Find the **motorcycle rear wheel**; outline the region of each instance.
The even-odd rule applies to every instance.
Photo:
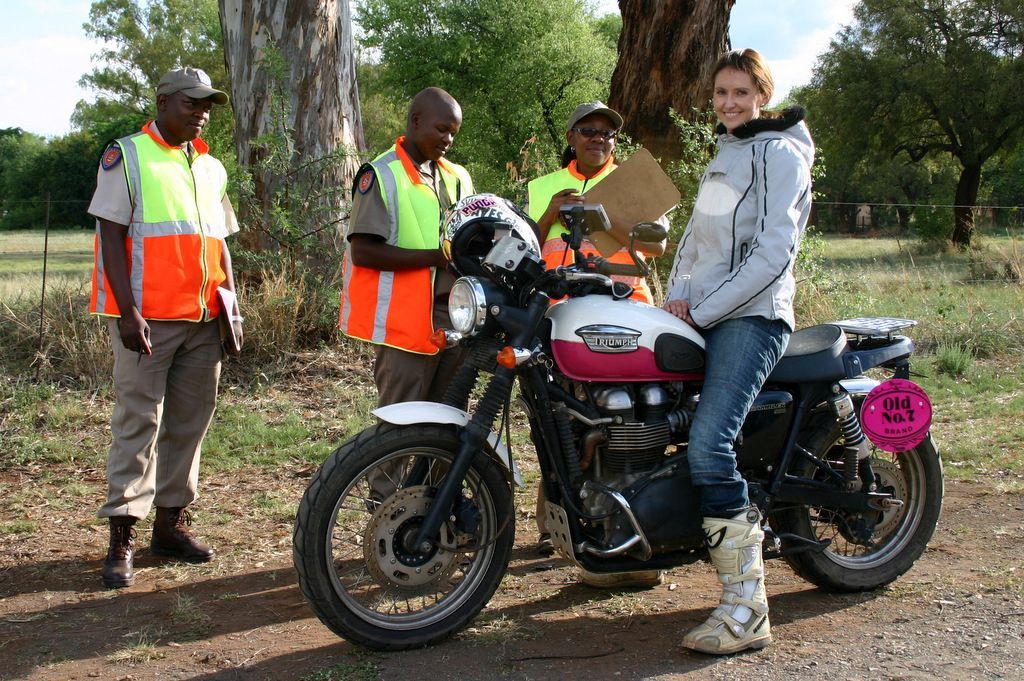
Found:
[[[455,429],[429,425],[401,426],[379,424],[360,433],[330,455],[308,487],[299,507],[293,538],[293,558],[303,593],[318,618],[338,635],[354,643],[376,650],[400,650],[426,646],[452,635],[482,610],[505,574],[514,540],[514,517],[510,487],[496,461],[479,453],[467,472],[459,498],[441,529],[441,546],[424,553],[410,547],[413,538],[460,444]]]
[[[904,505],[876,512],[873,531],[867,544],[858,540],[850,526],[851,514],[825,507],[801,506],[784,509],[772,514],[771,523],[779,533],[792,533],[816,541],[830,540],[830,545],[822,551],[809,551],[789,556],[785,559],[799,576],[818,586],[832,592],[856,592],[869,590],[888,584],[909,570],[925,550],[937,524],[941,511],[943,492],[943,472],[940,458],[930,435],[910,451],[891,453],[871,447],[871,461],[878,491],[890,491]],[[814,448],[817,456],[832,461],[841,460],[842,448],[834,432],[825,445]],[[795,474],[821,479],[821,474],[808,462],[805,469]]]

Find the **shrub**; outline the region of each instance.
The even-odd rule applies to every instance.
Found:
[[[44,380],[91,389],[107,383],[111,372],[112,358],[107,330],[103,321],[91,318],[88,312],[88,295],[83,286],[59,285],[47,291],[43,308],[43,329],[40,341],[40,301],[22,295],[0,308],[0,341],[5,349],[2,362],[5,371],[15,375],[30,373]]]
[[[274,270],[263,268],[257,274],[238,281],[240,303],[245,320],[244,327],[247,339],[239,361],[250,367],[257,365],[265,369],[298,352],[320,347],[335,340],[338,309],[338,282],[324,280],[311,275],[308,270],[285,266]]]
[[[965,375],[973,366],[974,362],[973,354],[961,345],[942,343],[936,349],[935,366],[939,373],[955,378],[959,378]]]

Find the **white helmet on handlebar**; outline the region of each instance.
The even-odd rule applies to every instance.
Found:
[[[530,249],[539,260],[541,251],[534,222],[511,201],[490,193],[481,193],[465,197],[451,206],[445,219],[444,238],[450,243],[452,267],[462,276],[480,275],[480,264],[496,241],[510,234],[527,243]]]

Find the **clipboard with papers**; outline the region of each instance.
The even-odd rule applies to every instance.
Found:
[[[236,333],[234,324],[232,322],[233,318],[241,319],[237,298],[234,292],[223,287],[217,287],[217,294],[221,309],[218,319],[221,340],[225,351],[230,355],[239,355],[242,347],[242,337]]]
[[[599,183],[582,195],[588,204],[602,204],[611,222],[634,225],[640,222],[657,220],[680,202],[681,194],[648,150],[640,148]],[[608,234],[597,232],[587,236],[605,258],[621,249],[621,244]]]

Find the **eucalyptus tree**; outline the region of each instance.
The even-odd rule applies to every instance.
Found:
[[[224,34],[224,54],[231,82],[238,162],[245,170],[243,219],[260,232],[259,246],[288,247],[316,234],[318,243],[334,242],[346,213],[346,195],[359,164],[358,148],[362,143],[362,127],[358,101],[349,0],[322,0],[316,3],[299,0],[220,0],[220,18]]]

